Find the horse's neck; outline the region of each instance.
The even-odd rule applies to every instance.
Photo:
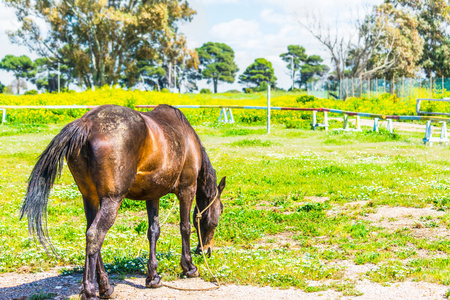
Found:
[[[204,149],[202,149],[203,153],[202,154],[202,165],[198,180],[197,181],[197,204],[201,210],[208,205],[210,201],[214,198],[216,191],[216,180],[215,171],[212,166],[210,161]]]

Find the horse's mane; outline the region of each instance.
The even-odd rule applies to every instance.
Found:
[[[204,148],[198,135],[192,127],[183,112],[177,108],[169,106],[174,109],[175,113],[180,121],[185,125],[188,130],[192,130],[192,132],[200,145],[201,149],[202,161],[201,168],[197,180],[197,199],[211,199],[215,196],[217,184],[216,173],[206,152],[205,148]]]
[[[198,176],[197,181],[197,200],[200,196],[202,198],[211,199],[215,196],[217,187],[216,173],[205,150],[205,149],[202,145],[201,149],[202,153],[202,162],[201,169]]]

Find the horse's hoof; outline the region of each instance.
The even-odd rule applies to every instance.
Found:
[[[190,271],[186,273],[186,275],[188,278],[192,278],[199,277],[200,275],[197,268],[195,266],[194,268],[190,270]]]
[[[114,289],[111,285],[107,292],[103,293],[100,294],[100,299],[112,299],[117,298],[117,294],[114,291]]]
[[[161,281],[161,277],[158,275],[156,275],[154,279],[150,282],[147,279],[146,282],[146,287],[149,288],[159,288],[163,286]]]
[[[95,297],[87,297],[84,293],[80,295],[80,299],[83,300],[96,300],[99,298]]]

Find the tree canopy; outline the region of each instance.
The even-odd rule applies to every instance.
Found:
[[[306,51],[304,47],[297,45],[289,45],[288,48],[288,52],[286,53],[282,53],[280,56],[283,61],[287,62],[287,67],[291,72],[291,77],[293,83],[295,80],[296,74],[300,69],[302,64],[304,64],[308,57],[305,52]],[[292,88],[294,87],[293,85]]]
[[[299,88],[305,88],[307,83],[317,79],[323,76],[328,73],[330,69],[327,65],[321,64],[324,60],[318,55],[311,55],[307,57],[305,63],[301,67],[299,76],[296,81],[299,85]]]
[[[420,59],[418,63],[423,68],[428,77],[434,72],[439,76],[450,76],[450,61],[448,53],[450,49],[449,45],[450,41],[447,29],[449,25],[450,17],[450,7],[447,0],[385,0],[385,3],[392,6],[392,10],[411,13],[417,22],[414,25],[423,41],[420,55],[416,52],[413,54]]]
[[[166,61],[174,63],[181,56],[192,54],[186,47],[186,42],[183,36],[178,33],[177,21],[190,21],[195,12],[191,9],[186,1],[180,0],[166,0],[162,1],[152,0],[135,1],[131,0],[109,0],[75,1],[71,0],[47,1],[5,0],[8,5],[16,8],[16,14],[21,26],[17,31],[9,33],[11,40],[17,44],[26,45],[32,51],[43,57],[50,58],[58,62],[70,61],[74,77],[78,78],[86,87],[101,86],[107,84],[115,84],[125,77],[131,86],[140,78],[138,63],[141,60],[155,60]],[[44,30],[39,26],[38,19],[43,20],[48,30]]]
[[[244,73],[239,76],[239,83],[245,84],[254,88],[259,88],[259,87],[263,88],[269,85],[273,88],[277,87],[276,86],[276,82],[277,78],[274,74],[274,70],[272,66],[272,63],[264,58],[257,58],[254,63],[247,67]]]
[[[29,57],[25,55],[19,56],[10,55],[6,55],[0,62],[0,69],[2,69],[13,73],[15,78],[29,78],[33,77],[36,73],[35,74],[36,69],[36,65]]]
[[[10,55],[6,55],[0,62],[0,69],[5,70],[14,74],[16,84],[14,84],[19,95],[21,87],[22,88],[27,85],[23,82],[21,82],[21,78],[26,79],[33,78],[36,74],[36,65],[29,57],[25,55],[19,56]]]
[[[287,68],[292,71],[290,73],[293,81],[299,84],[299,88],[305,87],[306,83],[312,80],[316,77],[322,76],[330,70],[328,66],[321,64],[323,60],[319,55],[315,55],[307,56],[305,48],[299,45],[288,45],[288,52],[280,55],[283,61],[287,62]],[[298,71],[298,77],[295,76]]]
[[[199,58],[201,71],[204,79],[208,79],[208,82],[213,82],[214,89],[214,93],[217,93],[217,87],[219,82],[223,82],[234,83],[236,74],[239,70],[234,60],[235,58],[235,53],[231,47],[223,43],[217,43],[209,42],[202,45],[202,47],[196,49]]]

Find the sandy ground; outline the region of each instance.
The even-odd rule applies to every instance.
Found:
[[[146,289],[144,286],[145,276],[136,276],[123,279],[112,277],[112,281],[115,286],[117,299],[185,299],[189,300],[204,299],[286,299],[415,299],[444,299],[448,287],[440,285],[422,282],[403,282],[385,286],[365,280],[358,281],[355,289],[364,294],[360,296],[345,296],[341,293],[331,290],[313,293],[308,293],[294,289],[277,289],[266,287],[223,285],[217,290],[202,292],[194,292],[173,290],[165,287],[157,289]],[[32,274],[7,273],[0,276],[0,299],[26,299],[31,295],[41,292],[58,294],[54,299],[79,299],[78,294],[80,290],[81,275],[60,276],[56,269],[47,272]],[[199,279],[185,279],[169,283],[176,286],[188,288],[197,288],[214,286]],[[370,266],[356,266],[364,273]]]

